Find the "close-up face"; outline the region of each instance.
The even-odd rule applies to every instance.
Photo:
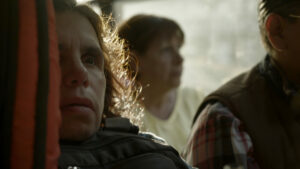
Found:
[[[62,115],[62,123],[60,131],[60,138],[64,140],[69,140],[80,141],[89,137],[99,129],[104,106],[104,102],[106,83],[104,72],[104,57],[95,31],[88,19],[79,13],[72,11],[63,11],[65,12],[56,13],[56,21],[60,55],[60,62],[62,74],[61,90],[60,95],[60,107]]]
[[[183,59],[180,53],[180,50],[182,43],[181,39],[175,35],[168,39],[166,36],[161,36],[151,41],[146,50],[144,54],[139,57],[139,75],[141,83],[145,86],[145,85],[149,84],[154,87],[158,87],[166,89],[177,88],[180,84],[180,80],[182,72],[183,66]]]
[[[298,19],[297,17],[295,22],[285,22],[287,23],[285,26],[284,30],[284,34],[286,45],[286,50],[285,50],[287,58],[289,61],[290,66],[294,71],[299,73],[300,76],[300,14],[298,14],[299,18]]]

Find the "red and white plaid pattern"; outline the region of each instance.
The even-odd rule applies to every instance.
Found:
[[[200,115],[195,123],[193,128],[188,142],[188,146],[186,150],[184,155],[190,164],[201,169],[222,169],[226,165],[238,166],[242,166],[246,169],[260,169],[257,163],[253,157],[253,145],[250,136],[246,133],[240,120],[235,117],[230,111],[229,109],[224,106],[220,103],[216,103],[212,105],[207,105]]]

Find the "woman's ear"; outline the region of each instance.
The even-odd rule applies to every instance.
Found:
[[[268,17],[265,23],[265,26],[267,33],[268,38],[272,46],[276,51],[281,52],[285,50],[286,49],[286,45],[285,40],[283,34],[284,26],[284,22],[285,22],[282,17],[276,14],[272,13],[268,16]]]

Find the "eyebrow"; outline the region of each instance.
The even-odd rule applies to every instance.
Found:
[[[85,53],[88,52],[99,55],[99,56],[103,56],[103,49],[102,51],[99,47],[95,46],[84,46],[80,49]],[[65,48],[66,47],[62,44],[58,44],[58,47],[60,51],[63,51]]]
[[[83,53],[89,52],[90,53],[96,54],[100,56],[103,56],[103,51],[98,47],[97,47],[90,46],[86,47],[81,48],[83,49]]]

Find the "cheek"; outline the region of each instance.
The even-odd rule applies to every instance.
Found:
[[[165,67],[164,65],[156,64],[148,64],[147,66],[141,67],[140,72],[140,76],[147,79],[148,78],[154,79],[157,78],[161,78],[166,72]]]
[[[139,72],[141,79],[146,79],[146,81],[151,81],[152,83],[156,82],[160,82],[159,83],[163,80],[168,78],[170,70],[170,62],[168,62],[168,60],[167,56],[161,55],[155,55],[151,56],[148,56],[140,60],[139,71],[141,72]]]
[[[96,103],[98,106],[99,117],[102,114],[104,106],[104,102],[106,87],[106,80],[105,76],[103,72],[100,73],[94,74],[93,74],[91,78],[91,86],[92,90],[91,93],[92,93],[94,98],[95,98]]]
[[[95,89],[97,96],[99,99],[103,100],[105,96],[106,86],[106,79],[104,78],[99,78],[96,84]]]
[[[291,30],[285,34],[285,39],[286,37],[285,42],[286,40],[288,50],[292,52],[299,52],[300,50],[300,32],[297,30],[293,29]]]
[[[172,61],[169,56],[163,56],[165,57],[161,59],[159,63],[159,69],[160,69],[159,71],[164,74],[169,74],[171,70],[173,65]]]
[[[293,62],[297,62],[299,65],[300,55],[300,40],[297,39],[299,38],[295,38],[295,37],[291,39],[290,38],[288,45],[288,55],[291,56],[291,61]]]

